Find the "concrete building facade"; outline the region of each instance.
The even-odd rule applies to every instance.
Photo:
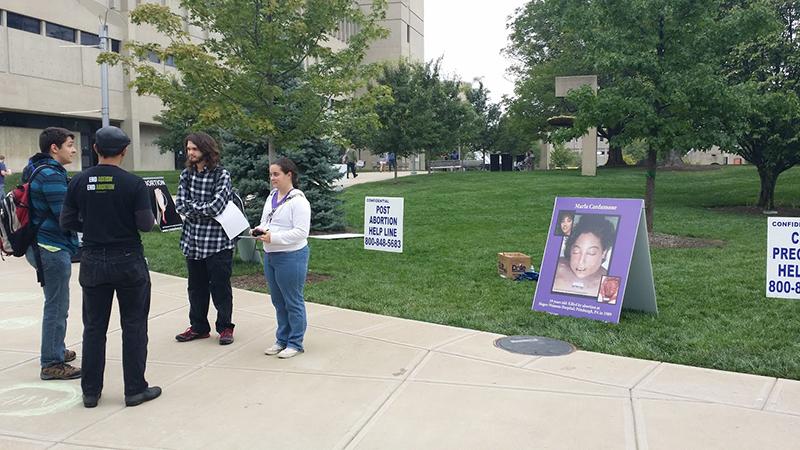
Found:
[[[388,0],[387,5],[386,18],[381,25],[388,30],[389,36],[383,40],[374,42],[370,47],[365,56],[365,63],[376,63],[386,61],[395,61],[401,59],[422,63],[425,61],[424,50],[424,0]],[[387,154],[373,154],[363,150],[359,154],[359,160],[363,162],[363,168],[370,169],[377,169],[381,167],[380,161],[386,162]],[[424,152],[413,158],[400,158],[396,161],[400,170],[419,169],[425,167]],[[372,2],[368,0],[357,0],[362,8],[369,8]]]
[[[156,3],[168,6],[176,13],[185,16],[179,0],[0,0],[0,154],[6,155],[6,164],[13,170],[21,170],[30,155],[38,151],[38,133],[47,126],[61,126],[74,132],[81,154],[67,169],[77,171],[96,163],[96,157],[91,150],[94,133],[101,125],[100,108],[100,68],[95,59],[100,53],[98,36],[101,21],[107,20],[112,51],[124,51],[124,42],[132,40],[167,44],[167,39],[151,27],[132,25],[129,20],[129,12],[141,3]],[[129,76],[119,67],[110,67],[109,72],[110,123],[124,129],[133,140],[125,164],[129,170],[168,170],[176,167],[176,156],[173,152],[162,153],[154,141],[164,131],[155,118],[164,106],[156,96],[140,96],[128,88]],[[390,37],[371,46],[367,56],[367,62],[397,59],[403,57],[420,61],[424,58],[423,45],[423,0],[389,1],[387,15],[383,25],[390,29]],[[333,47],[346,45],[349,36],[357,30],[350,24],[342,24],[339,32],[328,41]],[[161,61],[153,55],[149,63],[161,71],[174,71],[172,61]],[[192,37],[201,40],[207,37],[206,30],[186,26]],[[369,7],[370,1],[358,1],[362,7]]]

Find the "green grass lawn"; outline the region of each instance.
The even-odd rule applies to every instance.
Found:
[[[363,202],[365,195],[405,197],[404,254],[365,251],[360,240],[329,241],[311,240],[310,272],[330,276],[329,280],[308,285],[305,293],[309,301],[376,313],[505,334],[532,334],[566,340],[584,350],[741,372],[800,379],[800,301],[765,299],[766,218],[758,215],[731,214],[711,209],[718,206],[753,205],[758,194],[758,178],[754,167],[724,167],[718,170],[659,172],[657,180],[655,228],[656,232],[726,241],[721,248],[651,249],[659,316],[624,311],[618,325],[533,312],[530,306],[536,283],[504,280],[495,273],[498,251],[520,251],[531,255],[535,268],[540,264],[555,196],[642,198],[646,176],[641,169],[599,170],[597,178],[582,177],[575,171],[493,173],[477,172],[436,174],[354,186],[342,193],[349,225],[356,231],[363,228]],[[185,266],[178,247],[179,233],[145,235],[146,253],[153,270],[185,276]],[[776,196],[779,205],[800,207],[800,167],[781,175]],[[235,275],[260,274],[261,267],[236,262]]]

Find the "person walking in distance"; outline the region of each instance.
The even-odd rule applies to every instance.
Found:
[[[120,168],[131,140],[118,127],[108,126],[96,131],[94,148],[100,163],[83,171],[70,182],[61,217],[61,227],[83,233],[81,262],[79,279],[83,292],[83,332],[82,385],[84,407],[91,408],[97,406],[103,387],[107,332],[114,294],[117,296],[122,332],[122,356],[125,402],[126,406],[135,406],[160,396],[161,388],[149,385],[145,378],[148,338],[148,319],[151,297],[151,282],[139,231],[150,231],[155,224],[151,208],[149,190],[141,178]]]
[[[349,174],[352,173],[354,179],[357,177],[356,169],[357,155],[354,149],[351,148],[346,151],[345,156],[347,168],[347,172],[346,177],[349,178]]]
[[[45,380],[59,380],[80,378],[82,370],[67,363],[76,359],[75,351],[66,349],[65,342],[69,304],[69,282],[71,275],[71,257],[78,252],[78,236],[73,232],[63,230],[58,223],[67,189],[67,172],[65,166],[71,163],[77,152],[74,142],[74,134],[64,128],[50,127],[42,131],[39,137],[40,152],[31,157],[22,175],[22,183],[29,182],[31,223],[37,231],[35,240],[26,252],[26,259],[36,270],[38,280],[43,287],[44,295],[40,360],[41,366],[40,379]]]
[[[8,169],[5,163],[5,156],[0,154],[0,195],[5,195],[5,177],[12,174],[12,170]]]
[[[206,133],[197,132],[188,135],[184,141],[187,155],[186,168],[181,172],[176,200],[176,211],[185,216],[180,243],[183,254],[186,258],[188,274],[188,294],[190,306],[190,327],[175,337],[178,342],[186,342],[210,337],[210,326],[208,320],[209,296],[218,312],[215,327],[219,335],[219,345],[233,344],[234,325],[232,321],[233,301],[231,283],[233,252],[234,244],[214,217],[222,213],[232,197],[232,185],[229,172],[220,165],[220,153],[216,141]]]

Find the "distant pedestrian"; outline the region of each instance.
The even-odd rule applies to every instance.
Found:
[[[389,171],[395,171],[396,169],[396,156],[394,152],[389,152],[387,158],[388,163]]]
[[[534,158],[532,152],[528,151],[527,151],[525,155],[525,157],[523,161],[523,170],[524,170],[528,171],[533,170],[533,166]]]
[[[278,324],[275,343],[265,351],[265,355],[277,355],[283,359],[292,357],[304,351],[303,341],[307,324],[304,297],[304,287],[307,274],[309,251],[307,239],[310,227],[311,210],[310,205],[303,192],[298,189],[298,169],[294,162],[286,158],[281,158],[270,166],[270,180],[273,188],[264,206],[260,224],[252,232],[262,242],[265,253],[264,262],[264,270]]]
[[[351,148],[346,151],[345,156],[345,162],[347,166],[347,171],[346,178],[349,178],[350,173],[352,173],[354,179],[358,176],[356,172],[356,168],[357,156],[356,151]]]
[[[234,243],[214,218],[223,212],[232,197],[232,185],[229,172],[220,165],[220,153],[216,141],[206,133],[198,132],[187,136],[184,142],[187,154],[186,168],[181,172],[176,200],[176,210],[185,217],[180,243],[187,265],[190,327],[175,337],[180,343],[210,337],[210,326],[207,320],[210,296],[218,313],[215,328],[219,335],[219,345],[227,345],[233,343],[234,324],[232,323],[233,301],[231,282]]]
[[[100,163],[83,171],[70,182],[61,217],[61,226],[82,233],[82,253],[79,279],[83,292],[83,331],[82,386],[84,407],[91,408],[97,406],[103,387],[107,333],[115,292],[118,301],[122,336],[122,358],[125,400],[126,406],[135,406],[158,397],[162,390],[156,386],[149,386],[145,378],[148,338],[148,320],[151,298],[151,282],[139,231],[150,231],[155,224],[151,208],[149,190],[142,179],[120,167],[127,151],[130,140],[118,127],[108,126],[96,131],[94,148]]]
[[[0,154],[0,195],[5,194],[5,187],[4,185],[5,181],[5,177],[12,174],[12,170],[8,169],[5,163],[5,156]]]

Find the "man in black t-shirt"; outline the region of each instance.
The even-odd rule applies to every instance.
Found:
[[[83,325],[82,385],[84,407],[91,408],[97,406],[103,386],[106,336],[114,293],[118,299],[122,329],[123,369],[126,406],[134,406],[158,397],[162,392],[158,386],[149,387],[144,377],[147,353],[147,325],[151,295],[151,282],[144,255],[139,231],[150,231],[154,225],[148,189],[141,178],[126,171],[120,167],[130,141],[123,131],[112,125],[96,131],[94,149],[99,158],[99,165],[86,169],[71,180],[60,217],[61,226],[66,229],[83,232],[82,251],[79,280],[83,293]]]

